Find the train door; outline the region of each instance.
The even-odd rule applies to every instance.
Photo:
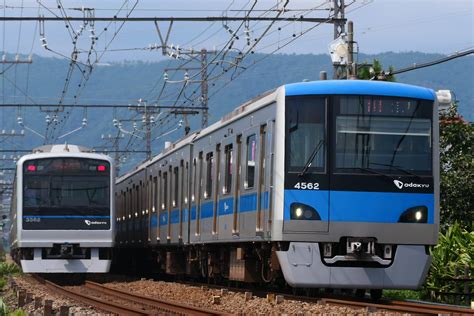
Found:
[[[232,227],[232,235],[237,236],[239,235],[239,214],[238,212],[239,208],[239,204],[241,192],[241,172],[242,150],[242,134],[236,136],[236,153],[234,172],[235,172],[234,181],[234,188],[233,192],[234,196],[233,210]]]
[[[235,166],[234,143],[232,138],[221,143],[222,151],[220,162],[220,186],[218,192],[219,202],[218,200],[217,211],[219,219],[218,225],[219,239],[232,239],[233,222],[234,220],[233,216],[234,212],[234,193],[233,189],[235,180]]]
[[[198,219],[200,226],[199,228],[200,240],[212,240],[216,233],[217,217],[215,213],[216,196],[217,174],[218,168],[216,168],[217,152],[215,147],[206,147],[203,152],[203,158],[201,161],[201,181],[203,181],[199,216]]]
[[[239,232],[241,238],[251,238],[256,236],[257,229],[258,197],[259,186],[258,184],[259,166],[260,126],[256,126],[246,130],[243,134],[243,149],[242,170],[241,175],[242,179],[239,203]]]
[[[262,175],[259,179],[259,195],[260,199],[258,203],[257,225],[257,229],[263,236],[267,237],[271,229],[272,210],[273,180],[273,158],[274,146],[273,142],[274,126],[274,120],[269,120],[266,124],[261,126],[260,133],[261,144],[260,149],[261,154],[259,159],[260,173]]]

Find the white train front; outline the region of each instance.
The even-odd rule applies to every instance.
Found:
[[[67,145],[47,145],[35,149],[33,154],[23,156],[17,163],[11,213],[12,222],[10,236],[12,258],[20,264],[24,273],[103,273],[109,271],[114,237],[114,222],[110,219],[114,217],[113,184],[113,164],[111,159],[105,155],[93,153],[81,146]]]

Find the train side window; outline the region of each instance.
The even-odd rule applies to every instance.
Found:
[[[153,179],[153,188],[152,192],[153,197],[152,201],[152,212],[155,212],[158,208],[158,179],[159,178],[155,177]]]
[[[204,197],[205,199],[209,199],[212,195],[213,174],[212,170],[213,170],[214,159],[213,152],[210,152],[206,154],[206,188],[204,192]]]
[[[191,203],[195,203],[195,200],[197,196],[198,192],[198,186],[197,171],[197,167],[196,158],[194,158],[193,161],[193,177],[192,181],[193,186],[191,190],[192,190],[191,199]]]
[[[140,211],[140,185],[137,185],[135,188],[135,217]]]
[[[174,185],[172,202],[172,206],[175,207],[177,206],[178,197],[179,195],[179,167],[175,167],[173,170],[173,185]]]
[[[165,171],[162,175],[162,192],[161,196],[162,198],[161,211],[165,211],[166,210],[168,205],[167,204],[168,198],[167,200],[168,194],[168,173],[166,172]]]
[[[182,178],[183,179],[182,183],[183,191],[182,197],[183,205],[187,205],[188,203],[188,199],[189,181],[189,162],[186,162],[185,165],[185,170],[184,174]]]
[[[253,134],[247,137],[247,148],[246,171],[246,175],[244,185],[246,189],[250,189],[254,187],[255,177],[255,170],[256,160],[255,162],[256,154],[256,136],[257,135]]]
[[[232,181],[233,159],[233,144],[230,144],[224,147],[225,156],[224,159],[225,159],[224,164],[225,162],[224,171],[224,182],[223,193],[226,194],[230,193],[232,188]]]

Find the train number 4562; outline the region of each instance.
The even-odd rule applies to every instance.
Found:
[[[304,190],[319,190],[319,183],[315,182],[297,182],[294,186],[295,189]]]

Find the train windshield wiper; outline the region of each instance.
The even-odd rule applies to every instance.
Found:
[[[304,176],[307,171],[311,165],[315,157],[321,148],[325,141],[323,140],[325,139],[321,139],[317,145],[316,145],[308,159],[304,167],[300,173],[297,175],[300,177]]]
[[[389,164],[377,163],[371,162],[368,164],[383,166],[389,167],[390,169],[394,168],[393,169],[400,171],[404,173],[418,178],[419,179],[421,179],[422,178],[418,175],[405,169],[401,167],[396,165]]]

